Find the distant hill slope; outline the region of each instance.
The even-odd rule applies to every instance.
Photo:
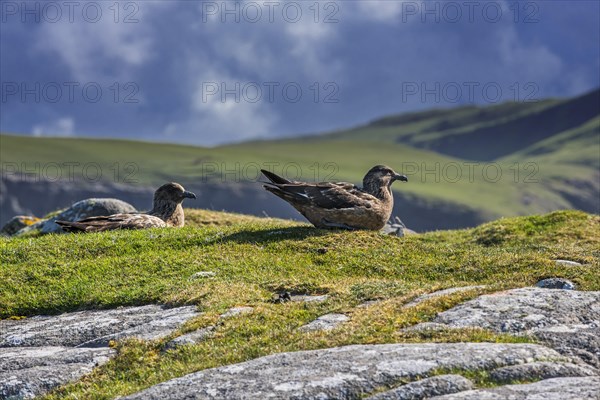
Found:
[[[483,108],[470,106],[446,110],[435,110],[382,118],[358,129],[331,134],[330,137],[339,139],[358,138],[369,135],[384,140],[391,140],[408,145],[463,159],[482,161],[492,161],[509,155],[531,145],[560,133],[580,126],[592,120],[600,114],[600,90],[596,90],[575,98],[563,100],[547,100],[529,103],[516,103],[512,102]]]
[[[486,107],[471,106],[386,117],[364,126],[332,133],[291,139],[256,141],[210,148],[119,140],[68,138],[38,138],[8,135],[0,135],[0,157],[4,176],[27,168],[34,176],[45,175],[59,175],[94,184],[104,181],[151,186],[174,180],[201,192],[200,199],[192,206],[285,217],[300,216],[279,199],[256,195],[262,190],[257,182],[258,169],[266,167],[292,178],[312,180],[344,180],[359,183],[367,169],[376,164],[387,164],[408,175],[409,183],[393,185],[396,196],[395,215],[399,215],[409,226],[422,230],[472,226],[501,216],[522,215],[575,207],[593,213],[600,213],[600,106],[598,102],[600,90],[576,98],[560,100],[554,99],[531,103],[508,103]],[[0,197],[3,214],[10,214],[11,204],[21,201],[4,192]],[[28,207],[37,214],[43,212],[44,199],[32,196],[40,208]],[[1,215],[3,222],[12,215]]]
[[[467,128],[458,128],[449,134],[434,140],[412,143],[416,146],[433,150],[440,153],[462,158],[483,161],[491,161],[511,154],[537,142],[582,125],[598,116],[600,112],[600,92],[596,91],[580,97],[551,105],[547,107],[500,121],[494,120],[471,129]]]

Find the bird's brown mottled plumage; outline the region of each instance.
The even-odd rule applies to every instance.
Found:
[[[407,181],[406,176],[395,173],[391,168],[381,165],[376,165],[366,174],[363,180],[363,187],[359,188],[350,183],[344,182],[335,183],[331,182],[311,183],[290,181],[266,170],[261,171],[270,181],[264,185],[265,189],[287,201],[312,223],[317,228],[333,228],[379,230],[383,228],[390,217],[393,207],[393,196],[391,190],[391,185],[395,180]]]
[[[181,204],[185,198],[196,198],[195,194],[187,191],[179,184],[173,182],[165,184],[158,188],[154,194],[152,210],[147,213],[116,214],[108,216],[102,216],[86,218],[76,222],[62,221],[56,221],[57,224],[61,226],[63,230],[70,232],[96,232],[121,229],[142,229],[158,227],[183,227],[185,222],[183,209]]]

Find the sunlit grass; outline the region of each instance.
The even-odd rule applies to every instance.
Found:
[[[164,352],[165,340],[153,342],[130,340],[117,343],[118,356],[86,377],[55,392],[50,398],[110,398],[134,392],[159,382],[199,370],[242,361],[277,352],[311,349],[359,343],[383,343],[429,341],[455,342],[462,341],[521,342],[529,340],[475,329],[434,332],[410,332],[401,329],[433,318],[439,312],[486,292],[532,285],[538,280],[550,276],[571,279],[583,290],[600,290],[600,217],[573,211],[554,212],[548,215],[502,219],[470,230],[444,231],[401,238],[370,232],[324,231],[293,222],[190,209],[187,214],[188,226],[182,229],[107,232],[98,234],[49,235],[35,238],[0,238],[0,314],[3,318],[58,313],[75,310],[159,303],[172,305],[195,304],[203,314],[187,323],[173,336],[202,327],[216,326],[214,336],[198,344]],[[346,313],[351,319],[333,332],[304,333],[296,329],[319,316],[331,312]],[[273,294],[283,291],[329,295],[324,303],[272,303]],[[466,285],[486,285],[481,289],[475,289],[430,299],[414,307],[404,305],[419,295],[446,288]],[[255,312],[226,319],[218,316],[232,306],[252,306]],[[584,264],[576,267],[558,266],[553,259],[569,259]],[[191,278],[198,271],[214,271],[215,277]],[[358,308],[365,300],[379,300],[376,304]]]

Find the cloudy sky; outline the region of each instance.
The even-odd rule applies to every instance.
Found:
[[[351,1],[165,1],[27,2],[3,0],[0,4],[1,131],[38,136],[48,135],[114,137],[210,145],[259,138],[268,138],[327,131],[361,124],[383,115],[469,103],[490,104],[508,100],[533,101],[550,96],[572,96],[600,86],[600,1],[587,1]]]

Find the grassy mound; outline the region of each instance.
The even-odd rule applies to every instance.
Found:
[[[563,277],[575,281],[581,290],[600,290],[600,217],[576,211],[561,211],[545,215],[503,219],[468,230],[437,232],[401,238],[370,232],[323,231],[300,223],[197,210],[187,210],[188,226],[182,229],[110,232],[85,235],[51,235],[34,238],[0,238],[0,314],[2,318],[151,303],[196,304],[205,313],[184,326],[178,333],[217,324],[215,336],[200,344],[162,353],[164,341],[147,343],[131,340],[116,344],[120,355],[78,383],[67,386],[53,395],[59,397],[69,394],[79,397],[109,398],[137,391],[156,383],[200,369],[238,362],[277,352],[327,347],[355,343],[378,343],[427,340],[442,341],[512,341],[523,340],[479,330],[459,330],[428,337],[400,332],[400,328],[431,319],[437,313],[484,292],[531,285],[544,277]],[[352,319],[340,328],[330,332],[302,333],[297,328],[328,312],[344,312]],[[420,294],[451,287],[486,284],[484,289],[471,290],[428,300],[413,308],[401,308],[404,304]],[[329,294],[328,300],[322,303],[275,303],[271,301],[274,294],[285,290],[296,293]],[[253,306],[254,313],[218,321],[219,314],[234,306]],[[583,263],[578,267],[567,267],[555,264],[554,259],[567,259]],[[214,277],[192,278],[199,270],[216,272]],[[365,300],[382,300],[376,306],[356,307]]]

